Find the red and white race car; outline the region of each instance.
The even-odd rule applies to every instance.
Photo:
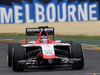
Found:
[[[74,69],[82,69],[84,66],[84,61],[83,52],[81,44],[73,44],[73,42],[71,41],[55,41],[54,34],[54,29],[53,27],[49,27],[45,26],[46,27],[32,28],[27,28],[26,31],[26,35],[29,36],[38,35],[38,37],[37,41],[29,41],[31,42],[27,43],[27,37],[26,40],[26,44],[14,43],[8,44],[8,66],[11,67],[12,65],[12,69],[15,71],[23,71],[25,69],[44,67],[72,67]],[[49,39],[49,35],[53,35],[53,40],[51,40]]]

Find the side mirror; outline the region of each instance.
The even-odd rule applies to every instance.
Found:
[[[61,40],[57,40],[54,42],[58,43],[61,43]]]
[[[34,44],[36,42],[34,41],[30,41],[29,44]]]

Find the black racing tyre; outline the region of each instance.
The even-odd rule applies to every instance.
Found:
[[[17,45],[20,45],[20,43],[12,43],[8,44],[8,58],[7,56],[8,60],[8,66],[11,67],[12,65],[12,48]]]
[[[12,67],[13,71],[23,71],[24,69],[19,67],[17,64],[17,61],[22,60],[26,59],[25,58],[25,51],[24,47],[20,46],[16,46],[14,47],[13,58],[13,62]]]
[[[71,47],[71,54],[72,58],[78,58],[82,59],[78,62],[73,63],[72,66],[73,69],[82,69],[84,66],[84,57],[82,48],[81,44],[72,44]]]
[[[61,41],[61,43],[66,43],[73,44],[73,41]]]

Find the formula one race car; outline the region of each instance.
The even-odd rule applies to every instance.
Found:
[[[46,67],[50,68],[52,67],[56,68],[57,67],[72,67],[74,69],[82,69],[84,66],[84,61],[83,52],[81,44],[75,44],[71,41],[55,41],[54,34],[54,28],[52,27],[44,26],[46,27],[32,28],[27,28],[26,31],[26,35],[29,36],[38,35],[38,37],[37,41],[29,41],[31,42],[27,43],[27,36],[26,39],[26,44],[14,43],[8,44],[8,66],[11,67],[12,65],[12,69],[15,71],[23,71],[25,69],[37,68]],[[53,35],[53,40],[51,40],[49,39],[49,35]]]

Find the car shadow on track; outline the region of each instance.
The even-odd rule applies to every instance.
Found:
[[[39,69],[26,69],[23,71],[22,72],[53,72],[56,71],[57,72],[57,71],[81,71],[81,70],[85,70],[85,69],[72,69],[72,68],[39,68]],[[20,73],[21,73],[21,72]]]

